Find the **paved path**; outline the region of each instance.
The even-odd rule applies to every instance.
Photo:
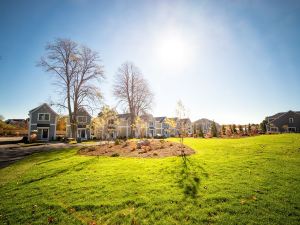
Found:
[[[80,144],[76,144],[56,143],[47,143],[42,145],[23,147],[17,144],[1,145],[0,146],[0,168],[3,168],[15,162],[24,158],[25,157],[34,153],[43,152],[47,152],[52,151],[58,149],[63,149],[73,147],[89,145],[96,145],[100,144],[100,142],[97,142],[93,143],[86,144],[82,143]]]

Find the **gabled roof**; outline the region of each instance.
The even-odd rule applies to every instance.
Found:
[[[179,122],[187,123],[191,123],[191,120],[188,118],[184,118],[179,120],[181,121]]]
[[[88,116],[92,117],[87,110],[83,107],[82,107],[78,109],[78,111],[82,111],[86,113]]]
[[[290,110],[286,112],[281,112],[276,114],[272,116],[266,117],[266,119],[271,119],[273,120],[269,122],[273,122],[281,117],[286,114],[290,112],[292,112],[300,115],[300,112],[298,111],[294,111]]]
[[[127,120],[128,119],[130,118],[130,113],[123,113],[125,114],[120,114],[116,115],[118,116],[118,118]]]
[[[284,114],[286,113],[284,112],[279,112],[281,113],[277,113],[271,116],[266,117],[269,119],[274,119],[279,117],[283,115]]]
[[[160,122],[160,123],[164,121],[166,119],[165,115],[164,117],[154,117],[155,121]]]
[[[58,115],[47,103],[43,103],[43,104],[29,111],[29,115],[30,114],[36,111],[42,107],[44,106],[48,107],[53,114]]]
[[[140,118],[146,121],[152,120],[153,119],[153,115],[151,114],[143,114],[145,115],[141,115]]]

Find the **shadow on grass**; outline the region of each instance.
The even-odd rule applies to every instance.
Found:
[[[180,173],[179,182],[178,180],[179,185],[183,190],[185,197],[196,198],[198,194],[199,190],[200,183],[201,181],[199,176],[193,168],[192,164],[189,158],[183,153],[181,156],[181,169]]]
[[[46,173],[48,174],[41,173],[42,175],[43,176],[31,178],[27,180],[25,180],[21,183],[24,185],[35,182],[50,178],[56,177],[60,175],[61,174],[67,173],[71,171],[79,171],[85,168],[89,165],[93,163],[97,159],[93,158],[86,161],[77,163],[78,164],[68,166],[60,169],[56,169],[51,173]]]

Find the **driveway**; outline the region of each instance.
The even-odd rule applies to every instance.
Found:
[[[15,162],[24,158],[25,157],[34,153],[43,152],[47,152],[52,151],[58,149],[63,149],[67,148],[74,147],[89,145],[96,145],[101,144],[100,142],[97,142],[93,143],[85,144],[83,143],[77,144],[55,143],[48,143],[40,145],[34,146],[22,146],[18,144],[0,145],[0,168],[3,168]]]

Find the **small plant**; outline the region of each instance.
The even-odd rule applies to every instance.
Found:
[[[116,145],[120,145],[120,140],[118,139],[116,139],[114,143]]]
[[[119,157],[120,156],[119,153],[114,153],[110,156],[113,157]]]
[[[165,142],[165,140],[161,139],[160,142],[162,144],[166,143]]]

